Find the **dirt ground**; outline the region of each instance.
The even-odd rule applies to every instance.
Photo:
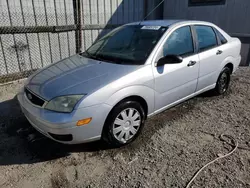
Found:
[[[206,163],[216,158],[218,154],[230,151],[232,147],[218,139],[221,133],[232,135],[242,147],[250,147],[250,68],[241,68],[232,78],[232,83],[229,91],[225,96],[213,97],[204,94],[149,119],[148,120],[140,137],[130,145],[120,149],[109,148],[100,142],[73,146],[61,145],[42,136],[33,129],[22,114],[14,97],[23,82],[16,83],[0,87],[0,187],[35,187],[51,188],[66,187],[152,187],[185,187],[196,171]],[[225,187],[229,188],[244,187],[250,187],[250,151],[238,149],[234,154],[213,164],[203,171],[193,183],[193,187]],[[33,143],[29,142],[29,136],[35,134],[38,140]],[[20,128],[30,128],[19,134]]]

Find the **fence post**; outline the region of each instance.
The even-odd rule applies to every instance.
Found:
[[[77,30],[75,32],[75,39],[76,49],[76,53],[80,53],[82,50],[82,12],[81,8],[82,8],[81,4],[82,0],[73,0],[73,4],[74,18],[74,23],[77,27]]]
[[[144,8],[143,12],[144,10],[143,15],[143,21],[146,16],[147,16],[148,12],[148,0],[144,0],[144,3],[143,10]]]

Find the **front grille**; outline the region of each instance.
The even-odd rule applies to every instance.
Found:
[[[45,101],[38,97],[32,93],[26,88],[25,87],[25,91],[26,97],[27,97],[29,101],[35,105],[42,107],[45,102]]]

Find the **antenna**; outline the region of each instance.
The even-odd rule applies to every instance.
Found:
[[[165,0],[163,0],[154,8],[153,9],[153,10],[149,12],[146,16],[147,17],[143,17],[145,18],[138,24],[140,25],[142,21],[143,21],[147,18],[160,6]]]

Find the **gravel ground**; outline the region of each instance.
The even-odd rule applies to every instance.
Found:
[[[88,144],[69,146],[56,143],[42,136],[31,128],[29,124],[22,114],[14,96],[23,83],[22,81],[9,85],[1,86],[0,97],[0,187],[51,187],[55,188],[60,187],[185,187],[196,171],[208,162],[214,159],[221,153],[226,153],[233,148],[218,139],[221,133],[230,135],[237,139],[241,147],[250,147],[250,68],[242,68],[233,76],[231,87],[226,95],[217,97],[210,97],[205,94],[197,97],[151,118],[147,121],[141,136],[132,144],[123,148],[115,149],[109,148],[100,142]],[[250,150],[238,149],[234,154],[213,164],[203,171],[193,183],[193,187],[250,187]],[[29,142],[29,138],[35,135],[38,140],[34,142]],[[28,129],[18,134],[19,128]]]

